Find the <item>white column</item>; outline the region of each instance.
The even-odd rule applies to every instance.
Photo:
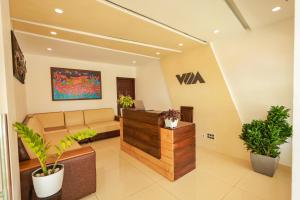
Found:
[[[9,154],[9,159],[5,160],[10,164],[10,168],[7,170],[9,174],[8,178],[9,180],[11,176],[11,182],[9,186],[11,190],[13,200],[21,200],[20,189],[20,175],[19,170],[17,136],[12,127],[12,123],[14,123],[16,119],[15,101],[14,86],[14,81],[12,65],[12,60],[11,39],[10,34],[11,28],[9,8],[9,0],[0,0],[0,114],[6,113],[8,117],[8,132],[7,136],[8,140],[5,144],[6,147],[9,148],[10,156]]]
[[[300,198],[300,188],[299,190],[300,184],[300,2],[296,0],[295,3],[295,32],[294,55],[294,82],[293,115],[293,151],[292,170],[293,174],[292,175],[292,199],[295,200],[299,200]]]

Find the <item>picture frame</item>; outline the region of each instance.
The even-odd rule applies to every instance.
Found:
[[[11,37],[12,53],[13,69],[13,73],[14,77],[18,80],[23,84],[25,84],[26,72],[27,72],[26,65],[26,61],[24,56],[20,47],[13,31],[11,31]]]
[[[99,71],[86,70],[76,69],[64,68],[52,67],[50,68],[51,78],[51,82],[52,100],[55,101],[79,100],[85,100],[102,99],[102,89],[101,72]]]

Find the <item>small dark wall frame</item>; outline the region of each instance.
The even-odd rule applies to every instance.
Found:
[[[102,99],[102,89],[101,72],[99,71],[84,70],[76,69],[62,68],[54,67],[50,68],[51,77],[51,81],[52,101],[57,101],[80,100],[89,100]]]
[[[24,56],[21,50],[14,33],[15,32],[11,31],[11,38],[12,50],[13,68],[13,73],[16,79],[18,79],[23,85],[25,82],[25,78],[27,70],[26,69],[26,61]]]

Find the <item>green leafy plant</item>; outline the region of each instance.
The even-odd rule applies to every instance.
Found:
[[[121,95],[118,100],[118,102],[121,106],[123,108],[128,108],[133,106],[134,102],[134,101],[131,96],[127,95],[128,96]]]
[[[289,110],[283,106],[272,106],[268,113],[266,120],[254,120],[250,123],[243,125],[242,132],[239,137],[243,140],[248,150],[249,150],[253,153],[267,156],[275,158],[280,155],[280,145],[287,142],[287,139],[292,136],[292,126],[288,123],[287,119],[289,118]]]
[[[172,120],[173,123],[175,120],[179,120],[181,117],[181,113],[179,111],[171,109],[167,110],[169,111],[165,111],[161,113],[161,115],[163,118],[164,119],[168,119]]]
[[[61,140],[60,140],[59,144],[55,145],[56,151],[56,159],[53,165],[53,169],[47,170],[47,165],[46,163],[49,156],[48,153],[50,146],[41,135],[35,132],[24,124],[17,122],[13,125],[18,134],[29,147],[36,155],[39,161],[42,171],[45,176],[55,172],[58,162],[64,152],[73,145],[74,142],[89,138],[90,138],[96,135],[96,131],[89,129],[83,130],[75,134],[66,136]]]

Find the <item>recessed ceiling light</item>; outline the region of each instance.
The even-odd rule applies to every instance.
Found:
[[[277,6],[273,8],[272,9],[273,12],[277,12],[277,11],[281,10],[281,7]]]
[[[134,60],[131,62],[134,64],[136,64],[136,61]]]
[[[156,52],[156,55],[160,55],[160,52]]]
[[[179,43],[178,46],[183,46],[183,43]]]
[[[51,31],[50,34],[53,35],[57,35],[57,32],[53,31]]]
[[[221,31],[220,30],[216,29],[212,32],[215,34],[217,34]]]
[[[55,8],[54,11],[59,14],[62,14],[64,11],[63,10],[59,8]]]
[[[47,48],[48,51],[52,51],[52,48]]]

